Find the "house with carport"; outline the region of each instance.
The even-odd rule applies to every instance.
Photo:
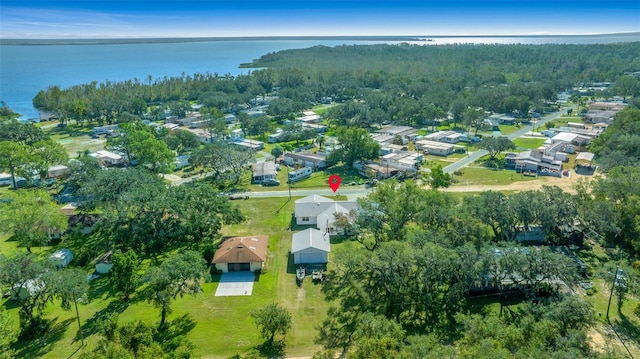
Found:
[[[294,264],[326,264],[328,261],[328,255],[330,251],[330,239],[328,235],[320,230],[312,228],[309,228],[293,234],[291,252],[294,259]]]

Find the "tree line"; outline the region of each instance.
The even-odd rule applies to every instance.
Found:
[[[640,80],[628,74],[640,69],[640,43],[624,43],[604,45],[444,45],[440,46],[388,45],[317,47],[299,50],[287,50],[265,55],[250,66],[267,67],[246,75],[222,76],[207,73],[168,78],[136,79],[118,83],[113,82],[82,84],[63,89],[54,86],[41,90],[33,99],[34,108],[52,113],[62,121],[74,120],[80,123],[113,123],[141,117],[145,113],[157,119],[166,111],[183,117],[192,101],[227,112],[235,112],[251,104],[254,98],[277,91],[278,97],[268,114],[282,119],[328,97],[345,105],[332,111],[330,117],[342,125],[356,125],[362,127],[386,121],[415,125],[440,118],[451,112],[456,122],[462,120],[465,109],[478,107],[495,112],[511,112],[525,117],[530,109],[541,113],[548,108],[547,102],[554,102],[556,93],[571,88],[578,83],[621,80],[619,85],[613,86],[608,94],[635,97],[640,91]]]

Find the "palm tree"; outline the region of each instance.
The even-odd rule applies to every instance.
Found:
[[[324,144],[326,140],[324,136],[325,135],[321,135],[317,136],[315,141],[318,145],[320,151],[321,151]]]

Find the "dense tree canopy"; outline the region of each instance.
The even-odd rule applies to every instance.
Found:
[[[354,162],[360,160],[364,160],[375,159],[379,157],[380,145],[371,138],[366,130],[362,128],[352,127],[339,127],[336,131],[336,136],[339,143],[339,147],[333,150],[328,157],[329,161],[334,163],[339,162],[343,162],[347,167],[351,167]]]
[[[605,172],[615,166],[636,166],[640,165],[640,109],[634,108],[629,108],[617,113],[615,120],[601,135],[593,140],[589,147],[590,151],[596,154],[599,167]]]

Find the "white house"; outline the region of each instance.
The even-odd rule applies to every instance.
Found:
[[[48,257],[54,263],[56,267],[61,268],[67,266],[73,259],[73,254],[71,250],[66,248],[64,248],[56,251]]]
[[[294,257],[294,264],[323,264],[328,262],[328,254],[330,251],[330,243],[329,236],[317,229],[310,228],[293,234],[291,252]]]
[[[295,216],[297,225],[314,225],[321,231],[330,235],[343,234],[344,230],[335,225],[335,213],[349,214],[352,211],[357,210],[359,206],[356,201],[337,201],[318,195],[311,195],[295,201]]]
[[[289,166],[293,166],[298,165],[302,167],[310,167],[314,170],[326,168],[327,167],[326,154],[322,152],[313,153],[307,152],[293,153],[295,152],[286,152],[283,156],[283,160],[285,164]]]
[[[261,162],[253,164],[252,173],[252,183],[261,183],[265,180],[270,179],[276,179],[276,170],[275,163],[271,161],[264,161],[266,162]]]
[[[102,163],[107,166],[114,165],[118,165],[124,163],[124,159],[121,155],[108,151],[104,150],[100,150],[90,154],[89,155],[96,158]]]
[[[55,178],[67,175],[71,172],[70,171],[68,167],[64,165],[55,165],[48,168],[47,178]]]

